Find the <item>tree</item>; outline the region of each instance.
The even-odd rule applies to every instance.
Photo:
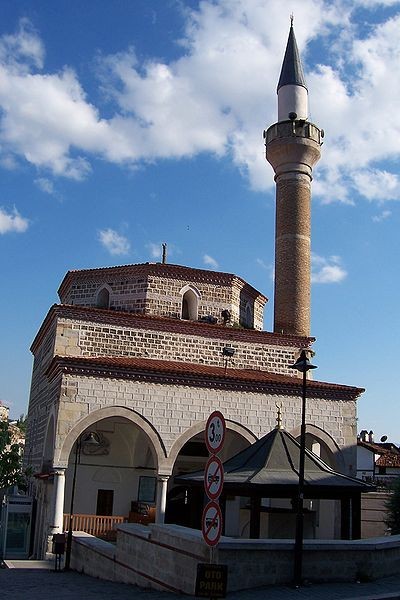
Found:
[[[400,477],[395,480],[392,486],[392,493],[386,503],[387,515],[385,522],[390,530],[392,535],[400,534]]]
[[[24,470],[22,466],[22,456],[20,444],[12,442],[12,435],[7,421],[0,421],[0,489],[5,490],[16,485],[22,489],[26,489],[27,478],[29,474],[27,469]]]

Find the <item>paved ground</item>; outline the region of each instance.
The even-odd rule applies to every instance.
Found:
[[[182,600],[183,596],[174,594],[144,590],[130,585],[108,582],[93,578],[73,572],[54,572],[54,566],[42,561],[7,561],[10,568],[0,569],[0,598],[15,600],[158,600]],[[318,584],[296,590],[289,587],[280,586],[259,588],[260,589],[231,593],[227,596],[229,600],[372,600],[389,600],[400,599],[400,575],[372,583],[336,584]]]

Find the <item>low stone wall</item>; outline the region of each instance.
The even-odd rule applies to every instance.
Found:
[[[102,541],[82,532],[75,532],[71,564],[74,569],[99,578],[129,583],[164,591],[182,592],[193,596],[198,563],[210,561],[211,552],[202,539],[201,532],[173,525],[151,525],[147,527],[135,524],[119,525],[116,546]],[[335,582],[378,579],[400,572],[400,536],[386,537],[352,541],[339,540],[335,541],[305,540],[303,558],[303,577],[311,582]],[[253,588],[266,585],[289,583],[293,580],[293,542],[286,540],[244,540],[222,537],[218,547],[213,550],[213,562],[228,565],[228,591]]]

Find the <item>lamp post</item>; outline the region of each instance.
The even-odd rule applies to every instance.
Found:
[[[89,445],[98,446],[99,442],[93,432],[91,432],[85,435],[81,433],[76,442],[76,447],[73,477],[72,482],[71,497],[69,518],[67,539],[66,546],[65,558],[64,571],[69,571],[70,569],[71,552],[72,548],[73,520],[74,502],[76,484],[77,468],[78,463],[80,463],[80,459],[82,443]]]
[[[304,480],[305,460],[306,438],[306,424],[305,420],[306,404],[306,392],[307,372],[318,367],[311,364],[307,357],[306,351],[302,350],[300,355],[295,364],[289,367],[303,373],[302,384],[302,405],[301,428],[300,446],[299,469],[299,478],[297,503],[295,541],[294,554],[294,583],[296,587],[300,586],[302,581],[303,536],[304,528],[304,512],[303,508],[304,500]]]

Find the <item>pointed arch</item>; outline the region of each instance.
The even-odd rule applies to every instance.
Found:
[[[103,308],[108,309],[110,306],[110,301],[112,290],[110,286],[106,284],[103,284],[99,289],[97,292],[96,297],[96,306],[100,308]]]
[[[181,303],[181,319],[186,320],[198,320],[198,314],[199,302],[201,298],[201,295],[198,289],[194,286],[189,284],[180,289],[180,294],[182,298]]]

